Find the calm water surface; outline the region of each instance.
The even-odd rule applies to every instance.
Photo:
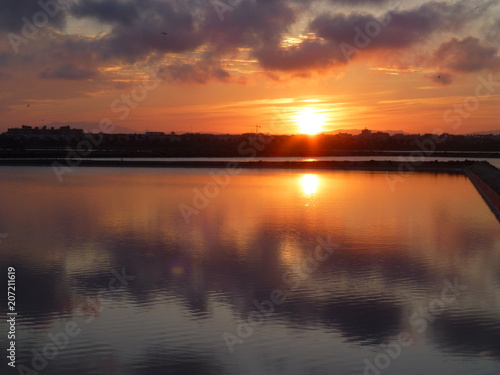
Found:
[[[15,267],[17,284],[17,365],[32,369],[34,364],[43,367],[39,373],[55,375],[124,374],[250,374],[255,375],[278,374],[398,374],[475,375],[500,374],[500,224],[465,176],[442,174],[409,174],[390,191],[386,173],[277,171],[243,171],[218,193],[212,189],[208,201],[198,197],[197,210],[186,224],[178,205],[193,207],[194,191],[202,191],[219,170],[78,168],[60,184],[50,168],[5,168],[0,168],[0,232],[9,234],[0,245],[0,268],[6,276],[8,266]],[[6,293],[0,294],[1,352],[6,353]],[[49,338],[61,337],[68,324],[78,331],[57,349]],[[324,241],[329,237],[334,249],[318,247],[318,238]],[[7,361],[3,355],[2,364],[8,374],[18,372],[5,366]],[[396,343],[404,335],[406,347]],[[454,292],[446,283],[459,284]]]

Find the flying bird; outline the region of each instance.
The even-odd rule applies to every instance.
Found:
[[[28,104],[27,107],[30,107],[30,104]]]
[[[438,79],[440,79],[441,75],[440,76],[439,74]]]
[[[162,32],[163,35],[167,35],[167,33],[166,32]]]

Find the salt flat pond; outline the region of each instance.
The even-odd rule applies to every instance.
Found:
[[[17,287],[17,364],[33,369],[33,358],[39,353],[43,373],[54,375],[125,374],[287,374],[406,374],[472,375],[500,373],[500,224],[468,179],[461,175],[411,173],[391,191],[386,173],[259,170],[244,170],[208,191],[210,197],[197,198],[222,170],[77,168],[60,184],[50,168],[4,167],[0,169],[0,232],[9,234],[0,245],[0,268],[15,267]],[[70,323],[76,333],[54,348]],[[0,313],[6,314],[7,295],[1,294]],[[192,207],[188,220],[179,207]]]

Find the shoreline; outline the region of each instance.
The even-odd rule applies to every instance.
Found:
[[[415,163],[395,161],[311,161],[264,161],[260,160],[252,161],[192,161],[188,160],[182,161],[147,160],[105,160],[83,159],[75,161],[62,158],[46,159],[8,159],[0,160],[0,166],[11,166],[52,167],[55,162],[60,167],[107,167],[114,168],[118,167],[127,168],[225,168],[231,165],[246,169],[261,169],[336,170],[383,171],[411,172],[416,171],[455,173],[463,173],[466,168],[478,163],[490,164],[486,162],[464,161],[428,161]]]

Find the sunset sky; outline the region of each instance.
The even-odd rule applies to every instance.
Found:
[[[255,131],[257,123],[261,132],[280,133],[314,132],[347,129],[400,130],[411,133],[439,132],[460,133],[500,129],[500,85],[486,82],[500,81],[500,0],[457,1],[389,0],[62,0],[0,0],[0,132],[25,124],[35,126],[58,124],[96,123],[109,118],[113,124],[137,131],[244,133]]]

